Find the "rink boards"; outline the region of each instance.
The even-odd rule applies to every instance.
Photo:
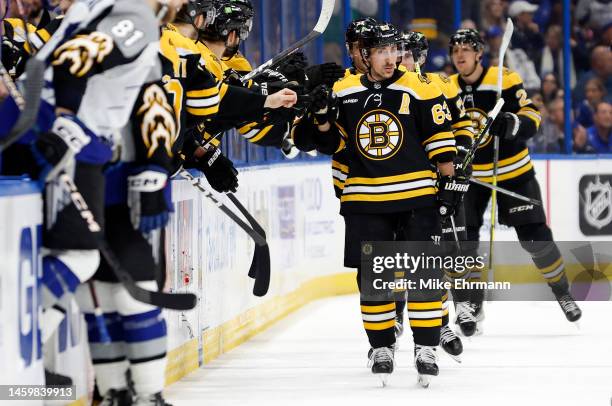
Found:
[[[254,242],[186,181],[173,181],[174,214],[167,231],[167,283],[173,290],[196,292],[200,300],[197,309],[186,313],[167,312],[170,351],[166,382],[174,382],[200,365],[233,348],[300,306],[317,298],[356,291],[354,275],[342,267],[343,221],[338,214],[338,203],[333,194],[330,164],[322,162],[307,164],[285,164],[268,167],[247,168],[241,171],[238,197],[266,230],[270,246],[272,265],[272,282],[268,296],[256,299],[251,293],[253,282],[247,277]],[[8,362],[0,372],[0,384],[20,382],[42,383],[42,356],[38,343],[38,293],[37,263],[41,200],[37,191],[29,185],[19,192],[0,185],[0,268],[0,352]],[[612,232],[612,160],[596,159],[566,160],[535,161],[547,214],[556,239],[561,241],[610,240]],[[58,371],[71,374],[80,388],[79,397],[86,396],[85,387],[91,387],[91,371],[86,363],[85,326],[73,303],[72,317],[63,324],[55,341],[54,355]],[[500,228],[495,235],[498,240],[515,240],[514,232]],[[23,229],[30,229],[32,244],[23,243]],[[483,226],[483,239],[488,238],[488,230]]]

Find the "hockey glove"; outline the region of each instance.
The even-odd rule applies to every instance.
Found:
[[[335,63],[326,63],[324,64],[312,66],[306,69],[306,74],[308,78],[308,89],[313,89],[320,85],[324,84],[329,87],[333,87],[334,83],[345,76],[345,69],[341,66]]]
[[[333,92],[325,85],[321,85],[315,89],[312,94],[312,104],[311,109],[314,114],[314,120],[317,125],[323,125],[327,123],[333,124],[337,120],[339,111],[337,98]]]
[[[91,142],[94,136],[79,119],[71,115],[60,115],[56,119],[50,132],[41,134],[34,142],[32,146],[32,152],[38,164],[42,169],[38,181],[44,185],[58,176],[61,171],[74,162],[76,155],[87,145]]]
[[[464,177],[469,179],[472,175],[472,164],[467,165],[466,169],[463,171],[463,163],[469,151],[468,147],[461,145],[457,145],[457,154],[454,160],[454,164],[455,172],[456,176],[460,177]]]
[[[507,112],[503,112],[498,115],[494,121],[490,129],[490,133],[503,139],[508,140],[514,140],[517,136],[520,126],[520,120],[516,114]]]
[[[128,177],[128,205],[130,209],[130,216],[133,227],[144,234],[148,234],[152,231],[163,228],[167,224],[172,205],[167,184],[168,177],[167,173],[163,168],[156,166],[139,167],[132,175]]]
[[[238,172],[235,168],[231,160],[224,156],[219,149],[209,146],[207,152],[199,159],[193,158],[185,162],[184,167],[187,169],[197,169],[202,172],[213,189],[219,193],[236,192],[238,185]]]
[[[306,81],[306,76],[305,69],[308,64],[306,56],[300,51],[298,51],[290,56],[282,63],[274,69],[280,73],[289,81],[293,81],[298,83],[303,86]]]
[[[469,181],[466,177],[450,176],[441,176],[438,181],[438,191],[437,198],[439,206],[439,212],[442,218],[445,219],[455,214],[462,201],[464,195],[469,189]]]

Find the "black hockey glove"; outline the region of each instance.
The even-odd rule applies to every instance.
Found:
[[[323,84],[333,88],[334,83],[345,76],[345,69],[341,66],[335,63],[323,63],[325,64],[311,66],[306,69],[306,74],[308,78],[308,89],[311,90]]]
[[[311,93],[312,101],[311,110],[313,113],[315,122],[318,126],[327,123],[333,124],[337,119],[339,111],[338,106],[338,100],[331,90],[325,85],[320,85]]]
[[[158,229],[164,228],[169,220],[169,214],[172,210],[171,197],[167,183],[168,177],[167,173],[163,168],[156,166],[148,166],[137,169],[132,175],[128,177],[128,205],[130,209],[130,216],[133,227],[145,234]]]
[[[220,193],[235,192],[238,186],[238,172],[235,168],[231,160],[224,156],[219,149],[209,146],[207,151],[200,159],[192,158],[185,162],[184,167],[187,169],[197,169],[203,172],[209,183],[215,191]]]
[[[42,184],[52,181],[62,171],[74,161],[76,156],[85,146],[89,144],[94,136],[85,126],[82,122],[72,115],[60,115],[56,119],[50,132],[41,134],[34,142],[32,146],[32,153],[41,169],[39,181]]]
[[[517,115],[513,113],[505,112],[501,112],[496,118],[490,128],[490,133],[503,139],[508,140],[514,140],[517,136],[520,126],[520,121]]]
[[[233,69],[229,69],[224,72],[224,78],[223,82],[227,84],[228,85],[241,87],[245,87],[246,85],[241,82],[241,76],[238,72]]]
[[[450,176],[441,176],[438,181],[438,191],[437,198],[439,206],[439,212],[444,221],[445,220],[452,215],[454,215],[462,201],[464,194],[469,190],[469,181],[466,177]]]
[[[283,75],[288,81],[292,81],[296,82],[304,87],[306,81],[306,77],[305,68],[309,65],[306,57],[300,50],[290,56],[282,63],[277,67],[276,66],[275,70]]]

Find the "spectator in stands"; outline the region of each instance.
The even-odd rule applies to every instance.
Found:
[[[596,106],[593,118],[594,120],[594,125],[587,130],[588,142],[597,153],[612,153],[612,104],[604,101],[600,103]]]
[[[466,19],[462,21],[460,25],[460,29],[471,29],[478,30],[478,28],[476,24],[473,20],[469,19]]]
[[[537,108],[538,109],[543,120],[548,117],[548,110],[545,102],[544,101],[543,96],[541,92],[536,90],[533,90],[528,92],[529,97]]]
[[[543,76],[541,84],[541,91],[543,98],[543,103],[548,103],[553,100],[559,96],[560,83],[558,77],[552,73],[548,73]]]
[[[593,153],[595,152],[592,146],[588,142],[588,138],[586,129],[579,124],[575,124],[573,131],[573,151],[576,153]]]
[[[541,51],[544,46],[544,41],[542,35],[539,30],[539,26],[533,21],[534,14],[538,6],[523,0],[513,1],[509,8],[509,15],[514,20],[515,28],[511,43],[513,48],[518,48],[524,50],[529,59],[534,62],[539,67]]]
[[[579,22],[586,25],[596,31],[600,31],[601,30],[612,21],[612,1],[608,0],[579,0],[575,12],[576,17]]]
[[[549,113],[547,118],[543,120],[538,132],[534,137],[529,140],[527,144],[530,150],[535,153],[559,153],[563,151],[564,137],[564,124],[565,120],[564,111],[564,103],[563,99],[557,98],[547,105]]]
[[[585,99],[580,104],[577,109],[577,121],[586,128],[593,126],[593,116],[595,107],[605,99],[607,95],[603,83],[600,79],[595,77],[588,81],[585,88]]]
[[[546,32],[545,41],[546,45],[542,51],[541,60],[539,67],[539,72],[541,77],[548,73],[553,73],[560,78],[564,77],[564,58],[562,46],[562,30],[560,25],[551,25]],[[576,85],[576,74],[575,72],[573,58],[570,58],[571,89]]]
[[[488,66],[494,66],[498,65],[499,59],[499,52],[501,45],[503,34],[503,32],[501,28],[497,26],[492,26],[485,32],[485,37],[487,45],[485,53],[483,59],[483,65]]]
[[[582,75],[573,93],[575,103],[578,103],[585,98],[585,91],[586,83],[592,78],[597,77],[602,81],[608,95],[612,95],[612,53],[609,45],[599,45],[594,48],[591,53],[591,70]]]
[[[492,27],[499,27],[503,31],[505,28],[506,22],[504,12],[504,6],[502,0],[487,0],[484,2],[484,6],[482,22],[482,28],[484,32],[488,31]]]

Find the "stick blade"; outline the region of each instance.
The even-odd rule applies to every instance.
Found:
[[[262,297],[266,295],[268,291],[270,282],[270,254],[269,247],[266,245],[260,247],[258,253],[258,257],[256,261],[257,265],[255,283],[253,289],[253,293],[255,296]]]
[[[322,5],[322,9],[317,23],[315,27],[314,26],[314,30],[322,34],[326,29],[332,17],[335,6],[336,0],[323,0]]]

